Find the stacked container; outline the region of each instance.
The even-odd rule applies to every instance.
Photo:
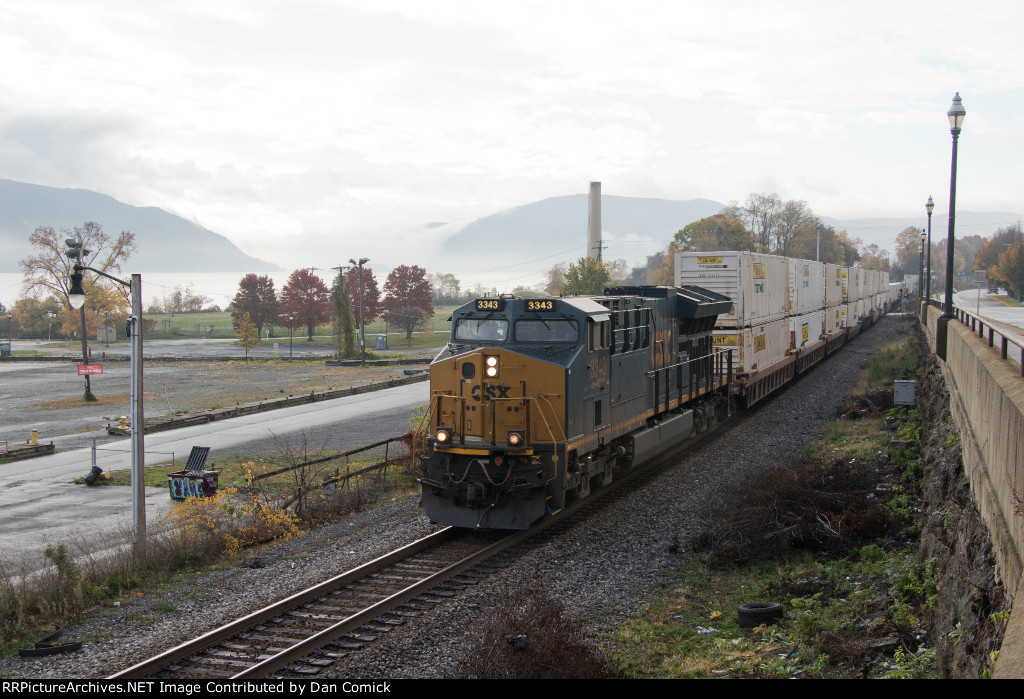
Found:
[[[824,333],[824,313],[821,309],[811,313],[790,317],[791,349],[801,349],[817,342],[821,339]]]
[[[694,253],[677,253],[675,261],[675,282],[677,286],[696,285],[732,298],[734,302],[732,312],[718,316],[713,341],[718,347],[732,347],[736,349],[736,370],[739,374],[759,371],[785,359],[790,348],[790,326],[787,316],[790,299],[788,258],[746,251],[717,251]]]
[[[735,349],[735,371],[741,375],[762,371],[783,360],[792,352],[808,347],[882,309],[888,290],[888,273],[745,251],[677,253],[675,260],[675,282],[677,286],[696,285],[729,297],[734,300],[732,311],[718,316],[713,337],[714,346]]]
[[[733,312],[719,316],[716,327],[730,328],[745,327],[786,317],[789,299],[787,258],[745,251],[719,251],[695,253],[678,253],[676,257],[676,286],[696,285],[732,298],[734,302]]]
[[[819,262],[792,258],[788,258],[789,286],[788,315],[796,316],[815,311],[821,310],[824,306],[824,277],[823,264]]]
[[[766,368],[782,360],[788,355],[791,344],[791,336],[790,319],[783,318],[778,320],[771,321],[744,328],[716,328],[713,333],[713,345],[717,348],[729,348],[737,350],[734,356],[734,369],[739,374],[755,372]]]

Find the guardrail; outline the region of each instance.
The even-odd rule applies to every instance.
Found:
[[[964,309],[954,307],[954,314],[956,318],[976,332],[981,339],[985,339],[987,328],[988,343],[990,347],[994,347],[996,336],[1000,338],[1001,359],[1008,360],[1008,347],[1012,344],[1020,350],[1020,375],[1024,378],[1024,344],[1013,339],[994,327],[992,323],[981,317]],[[941,304],[932,304],[942,308]]]

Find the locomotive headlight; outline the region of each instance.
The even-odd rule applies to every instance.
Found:
[[[436,443],[440,445],[446,445],[451,443],[452,439],[452,430],[449,428],[439,428],[436,432],[435,437]]]
[[[497,378],[499,371],[498,363],[499,364],[497,356],[487,356],[485,359],[485,375],[489,378]]]
[[[525,433],[520,430],[510,430],[507,434],[507,443],[509,447],[521,447],[525,442]]]

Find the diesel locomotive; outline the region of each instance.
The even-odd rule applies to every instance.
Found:
[[[609,484],[617,473],[653,458],[727,416],[733,354],[715,346],[712,336],[717,316],[730,310],[732,299],[696,286],[675,287],[615,287],[598,296],[532,299],[509,296],[479,298],[453,311],[449,343],[431,363],[428,447],[422,466],[422,509],[432,521],[465,528],[524,529],[539,519],[560,511],[569,500],[588,496],[592,487]]]

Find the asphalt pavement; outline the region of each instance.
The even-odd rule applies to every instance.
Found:
[[[130,493],[127,487],[78,485],[71,482],[86,475],[91,467],[91,449],[77,449],[37,458],[0,465],[0,564],[9,572],[36,570],[46,563],[42,553],[46,546],[65,542],[75,555],[100,553],[122,545],[130,528]],[[254,454],[277,447],[284,443],[299,444],[303,441],[332,450],[342,450],[405,433],[412,411],[429,400],[428,383],[417,384],[251,415],[145,436],[146,463],[185,460],[192,446],[211,446],[210,460],[215,462],[218,453],[250,450]],[[130,439],[107,443],[97,454],[97,464],[105,471],[130,468]],[[147,525],[153,527],[173,506],[167,488],[146,488]]]

